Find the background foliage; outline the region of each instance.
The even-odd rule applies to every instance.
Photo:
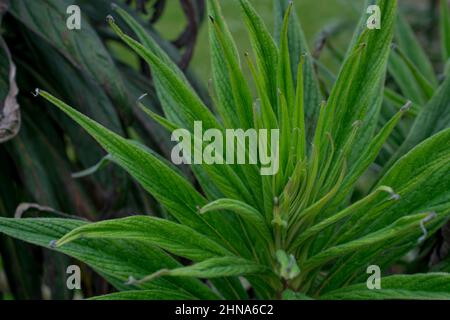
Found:
[[[125,47],[105,25],[104,18],[111,10],[108,1],[85,2],[79,1],[90,23],[83,26],[90,36],[80,39],[65,31],[64,12],[68,3],[51,1],[24,1],[0,2],[8,11],[2,21],[3,36],[8,46],[2,52],[8,65],[2,65],[3,75],[12,69],[12,61],[17,68],[17,86],[27,91],[37,86],[44,87],[82,112],[118,134],[139,141],[166,157],[170,147],[167,132],[147,119],[142,111],[136,107],[135,99],[144,92],[150,93],[142,103],[161,113],[159,102],[151,88],[149,70],[137,55]],[[90,220],[101,220],[125,216],[132,212],[151,212],[157,216],[168,218],[167,212],[117,167],[109,166],[81,179],[73,179],[71,173],[90,167],[105,155],[89,136],[65,117],[51,108],[36,107],[43,100],[31,100],[31,95],[20,95],[21,121],[21,133],[2,146],[0,152],[2,176],[14,183],[1,185],[0,214],[12,215],[19,203],[34,202],[56,209],[36,208],[51,216],[61,216],[61,212],[69,212]],[[378,131],[409,98],[414,104],[408,116],[393,133],[377,160],[378,166],[388,168],[415,145],[448,126],[448,80],[442,83],[444,66],[433,45],[429,60],[408,26],[399,22],[396,39],[397,48],[390,53],[388,87],[383,94],[386,98],[380,108],[380,118],[373,132]],[[71,298],[71,293],[64,289],[65,269],[69,259],[58,254],[32,248],[2,236],[1,253],[4,266],[12,292],[16,298],[41,298],[43,293],[50,292],[52,298]],[[334,20],[314,39],[312,35],[319,29],[306,19],[312,5],[305,1],[298,9],[313,49],[319,76],[321,94],[328,96],[344,57],[346,40],[351,32],[352,19],[346,19],[344,24]],[[436,270],[448,271],[445,260],[448,237],[445,232],[427,241],[413,264],[399,264],[393,267],[406,272],[427,271],[430,258]],[[152,14],[137,16],[133,8],[128,10],[170,55],[172,59],[184,66],[183,57],[188,49],[179,49],[160,38],[148,21]],[[90,275],[85,280],[86,296],[102,294],[112,290],[101,280],[88,271],[82,273]],[[201,40],[193,63],[204,80],[212,73],[204,62],[207,58],[206,40]],[[165,261],[166,267],[174,268],[178,264],[151,247],[137,247],[133,244],[135,252],[149,252],[144,261]],[[358,200],[380,174],[376,167],[364,177],[353,195]],[[109,255],[110,265],[119,265],[122,260],[117,252],[128,252],[132,246],[121,241],[113,245],[116,250]],[[72,226],[61,224],[59,231],[41,239],[29,238],[33,243],[45,245],[79,224]],[[194,281],[188,283],[191,295],[173,297],[214,297]],[[167,17],[156,24],[157,30],[165,31],[179,15],[171,13],[176,5],[169,5]],[[231,22],[231,30],[241,45],[249,47],[248,40],[244,42],[241,24]],[[188,78],[205,102],[209,102],[206,91],[188,70]],[[333,1],[328,10],[344,6],[354,18],[359,16],[360,8],[351,8],[342,2]],[[124,283],[107,275],[108,265],[93,266],[97,270],[106,270],[103,275],[119,290]],[[237,16],[235,7],[227,3],[224,7],[225,16]],[[81,260],[86,252],[78,252],[76,248],[68,247],[68,254]],[[449,39],[426,38],[426,33],[420,41],[445,44]],[[186,287],[186,283],[164,279],[164,286]],[[158,266],[149,266],[135,276],[144,276],[153,272]],[[103,250],[108,256],[108,250],[98,242],[92,242],[93,250]],[[22,206],[18,213],[28,215],[33,206]],[[272,7],[272,3],[258,5],[262,12]],[[3,76],[3,88],[14,88]],[[141,261],[134,261],[134,268],[142,268]],[[194,182],[193,174],[185,170],[189,180]],[[201,8],[196,7],[198,14],[197,21],[201,21]],[[121,24],[126,33],[132,33],[128,26]],[[173,39],[175,35],[163,32],[165,37]],[[17,123],[19,116],[13,112],[12,119]],[[205,39],[205,26],[200,35],[200,39]],[[50,290],[41,290],[43,282]],[[346,297],[343,291],[337,297]],[[36,276],[36,269],[43,278]],[[242,291],[238,297],[246,297]],[[216,283],[223,288],[227,285]],[[189,256],[194,260],[199,256]]]

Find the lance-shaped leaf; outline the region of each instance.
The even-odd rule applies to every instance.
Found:
[[[268,227],[262,214],[254,208],[243,202],[231,199],[218,199],[208,204],[199,210],[201,214],[213,211],[220,210],[229,210],[236,213],[237,215],[241,216],[243,220],[247,222],[250,228],[255,228],[262,238],[270,244],[271,238],[271,233]]]
[[[122,31],[115,23],[112,17],[108,15],[108,21],[111,27],[118,36],[140,56],[151,66],[157,92],[159,98],[167,117],[181,127],[193,130],[194,122],[201,120],[205,129],[214,128],[221,128],[212,114],[203,103],[193,89],[179,72],[175,72],[173,68],[165,63],[159,56],[141,44],[125,34]]]
[[[394,29],[397,1],[395,0],[381,0],[377,2],[381,11],[381,29],[365,30],[360,36],[353,49],[346,58],[329,98],[327,107],[328,119],[333,117],[333,121],[329,121],[324,132],[331,132],[336,144],[336,149],[341,149],[350,137],[352,124],[357,120],[364,120],[369,112],[367,107],[373,107],[370,100],[379,89],[379,85],[385,74],[388,57]],[[360,136],[357,142],[362,143]]]
[[[183,128],[188,128],[192,131],[195,121],[200,120],[204,129],[217,128],[221,128],[216,120],[192,89],[180,72],[176,72],[174,64],[167,64],[163,62],[168,58],[161,59],[162,51],[158,50],[154,53],[124,34],[115,24],[112,18],[109,18],[110,25],[121,38],[150,64],[157,82],[157,91],[168,119]],[[225,168],[221,170],[211,167],[204,167],[213,180],[219,183],[219,188],[229,190],[234,188],[230,184],[225,182],[220,176],[226,176],[231,179],[238,180],[233,186],[240,186],[241,184],[239,180],[229,168]],[[250,170],[244,169],[243,174],[252,186],[251,190],[259,190],[257,182],[259,177],[254,167]],[[241,81],[237,81],[234,92],[238,91],[244,82],[242,78]],[[244,88],[240,97],[245,97],[246,95]],[[246,103],[238,103],[239,106],[244,107]],[[201,174],[194,170],[199,178]],[[245,189],[240,191],[245,194]],[[156,47],[155,43],[151,47]],[[228,46],[224,49],[229,50]],[[249,124],[244,127],[249,127]]]
[[[417,83],[420,90],[422,94],[425,99],[430,99],[432,96],[437,86],[437,82],[432,83],[425,77],[412,60],[408,57],[406,53],[404,53],[402,49],[394,46],[394,50],[406,67],[410,72],[412,76],[411,80],[412,78]]]
[[[139,278],[163,268],[175,268],[181,265],[163,252],[150,244],[136,241],[105,239],[79,239],[55,250],[73,257],[89,265],[119,290],[142,289],[152,289],[160,287],[176,290],[192,296],[203,297],[207,299],[217,297],[197,281],[190,281],[174,279],[159,279],[153,282],[134,286],[130,286],[125,284],[131,275]],[[22,219],[0,218],[0,233],[43,247],[53,249],[49,244],[73,230],[87,224],[85,221],[53,218],[34,218]]]
[[[358,201],[339,212],[320,222],[309,228],[296,239],[293,246],[295,247],[304,241],[315,236],[319,238],[319,234],[324,230],[329,227],[340,222],[344,222],[350,215],[357,219],[357,217],[366,213],[367,207],[369,205],[374,201],[381,192],[385,192],[390,195],[391,198],[396,196],[391,188],[385,186],[381,186],[372,193],[366,197]]]
[[[325,278],[315,291],[323,293],[340,288],[351,283],[356,283],[368,280],[366,271],[368,265],[378,265],[383,271],[394,263],[398,261],[427,239],[433,236],[449,216],[450,210],[445,211],[437,214],[433,212],[428,215],[420,222],[419,227],[411,232],[400,237],[392,237],[389,243],[381,242],[368,247],[364,250],[356,250],[340,256],[333,264],[329,270]],[[374,216],[371,212],[367,220],[374,220]],[[354,221],[349,220],[346,224],[354,224]],[[357,239],[362,236],[356,236]],[[373,228],[368,229],[373,231]]]
[[[256,63],[262,76],[265,91],[266,91],[272,106],[276,106],[277,102],[276,70],[278,61],[278,53],[276,45],[271,35],[267,29],[262,18],[258,15],[253,7],[248,0],[240,0],[240,4],[242,9],[252,45],[256,58]]]
[[[376,222],[372,221],[375,225],[384,226],[405,214],[419,210],[425,210],[437,205],[446,205],[450,208],[450,177],[448,173],[450,169],[450,129],[446,129],[421,143],[400,159],[386,174],[379,182],[378,185],[389,185],[401,196],[402,200],[392,204],[390,208],[384,210]]]
[[[397,16],[396,31],[395,37],[399,45],[402,50],[409,58],[420,71],[433,85],[437,85],[437,79],[430,60],[422,48],[417,39],[411,27],[408,23],[406,19],[400,12]]]
[[[371,140],[369,144],[365,148],[353,165],[351,170],[344,180],[340,194],[337,195],[333,201],[333,205],[339,205],[346,197],[354,184],[375,160],[386,141],[393,131],[403,115],[411,108],[411,102],[407,102],[379,131]]]
[[[289,32],[289,21],[291,17],[291,13],[293,8],[293,3],[291,2],[286,11],[283,19],[283,23],[281,31],[279,49],[279,58],[277,68],[277,86],[280,92],[280,95],[284,95],[281,99],[285,99],[286,109],[289,113],[289,119],[293,116],[294,112],[293,108],[295,99],[294,88],[295,87],[293,77],[288,40],[289,42],[288,30]],[[281,123],[280,125],[283,131],[285,128],[289,131],[288,122],[283,123],[283,107],[281,106],[278,110],[279,119]]]
[[[390,56],[388,65],[388,69],[389,73],[393,78],[395,82],[398,86],[403,96],[405,96],[416,104],[422,105],[426,103],[427,99],[424,95],[421,89],[419,84],[414,79],[414,77],[410,69],[400,56],[396,51],[392,50]]]
[[[63,111],[86,130],[109,153],[114,157],[115,161],[137,180],[140,184],[168,209],[171,214],[182,223],[217,239],[228,247],[241,246],[235,231],[225,224],[222,217],[214,216],[207,220],[197,214],[197,207],[206,204],[206,201],[181,174],[173,170],[157,157],[148,151],[110,131],[46,92],[38,90],[39,94]]]
[[[312,135],[315,121],[317,119],[319,112],[321,98],[318,81],[313,67],[313,60],[310,53],[305,36],[298,17],[294,9],[289,20],[288,39],[289,50],[294,81],[297,79],[297,67],[300,62],[301,56],[305,56],[304,69],[303,67],[304,98],[305,114],[307,119],[308,131]],[[274,0],[275,39],[278,41],[280,40],[283,19],[290,2],[289,0]]]
[[[147,242],[164,249],[174,254],[197,261],[217,256],[228,255],[231,253],[213,241],[190,228],[168,220],[145,216],[134,216],[128,218],[108,220],[82,226],[73,230],[57,241],[55,245],[59,247],[80,238],[95,238],[104,239],[104,238],[133,240]]]
[[[216,26],[212,23],[208,23],[208,29],[210,45],[212,74],[213,83],[217,97],[217,102],[215,106],[223,122],[225,127],[234,128],[239,128],[240,124],[239,119],[236,115],[236,111],[238,107],[235,103],[234,96],[229,92],[232,92],[231,76],[225,62],[225,53],[219,40],[216,29],[220,28],[222,35],[222,42],[225,42],[225,46],[228,47],[228,51],[231,51],[236,61],[239,61],[239,57],[237,49],[230,32],[225,22],[221,12],[221,9],[217,1],[207,1],[208,10],[208,14],[214,19]]]
[[[439,131],[450,127],[450,113],[447,111],[450,110],[450,77],[447,77],[437,90],[428,103],[422,108],[413,125],[407,138],[393,157],[390,162],[386,167],[388,167],[395,161],[412,149],[415,146]]]
[[[416,234],[422,232],[420,227],[425,219],[429,214],[427,213],[422,213],[420,214],[412,215],[401,218],[389,226],[378,231],[371,233],[364,237],[358,238],[353,241],[332,247],[321,252],[307,260],[301,268],[304,269],[311,269],[324,264],[333,259],[352,252],[356,252],[361,249],[376,245],[388,245],[390,240],[399,237],[407,236],[412,233]]]
[[[188,82],[185,76],[182,71],[178,68],[176,64],[162,48],[158,44],[155,39],[151,37],[147,30],[126,11],[115,4],[112,5],[113,10],[118,13],[121,17],[133,31],[136,35],[143,46],[147,48],[152,52],[168,67],[174,72],[187,84]]]
[[[399,275],[384,277],[381,280],[381,289],[371,290],[367,288],[367,283],[363,283],[349,286],[336,290],[330,292],[320,297],[320,299],[329,300],[355,300],[368,299],[373,300],[377,299],[402,300],[446,300],[450,299],[450,274],[446,273],[432,273],[428,274]]]
[[[219,50],[222,50],[223,54],[223,60],[219,62],[217,61],[214,63],[221,63],[225,65],[228,73],[229,84],[231,89],[229,93],[233,98],[235,108],[234,112],[238,127],[246,129],[253,127],[253,118],[252,107],[253,103],[250,88],[243,74],[239,58],[234,51],[234,39],[228,36],[226,27],[223,19],[221,23],[217,23],[215,15],[210,15],[210,23],[212,26],[211,32],[215,32],[215,37],[219,45]],[[218,6],[217,0],[211,0],[214,6]]]
[[[211,198],[219,198],[224,195],[231,198],[240,199],[244,200],[249,203],[257,203],[257,198],[253,197],[250,190],[254,190],[254,194],[258,194],[260,187],[259,183],[260,176],[256,166],[250,165],[251,166],[244,165],[243,171],[239,166],[212,166],[204,163],[201,165],[192,164],[191,167],[206,194]],[[180,129],[178,126],[165,118],[158,115],[145,106],[141,105],[141,108],[155,121],[168,130]],[[190,133],[194,136],[191,140],[191,145],[193,145],[193,153],[197,151],[202,152],[201,148],[207,145],[194,133]],[[225,161],[224,157],[220,151],[215,154],[221,158],[223,163]],[[238,141],[241,146],[242,144]],[[246,181],[247,185],[244,184]]]
[[[163,269],[140,280],[137,280],[137,283],[144,283],[163,276],[176,276],[187,277],[208,278],[212,278],[234,276],[242,276],[250,274],[270,275],[274,276],[270,269],[266,266],[258,264],[252,261],[234,257],[229,257],[214,258],[208,259],[190,266],[173,269]]]

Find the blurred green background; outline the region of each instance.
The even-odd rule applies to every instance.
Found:
[[[325,1],[317,0],[296,0],[294,3],[299,16],[311,49],[315,42],[321,31],[341,24],[344,28],[343,32],[335,39],[337,48],[345,48],[346,42],[351,34],[352,30],[360,15],[364,1],[362,0],[329,0]],[[247,51],[251,52],[251,49],[248,37],[239,7],[236,4],[235,0],[222,0],[221,2],[224,16],[242,54]],[[210,57],[209,57],[207,24],[206,21],[202,25],[200,33],[195,50],[195,54],[190,68],[199,76],[202,81],[208,80],[211,76]],[[168,4],[165,13],[155,26],[158,31],[167,39],[175,39],[185,27],[184,17],[180,7]],[[254,5],[259,14],[264,18],[270,30],[273,30],[273,0],[251,0],[250,2]],[[332,70],[337,68],[337,64],[333,62],[331,56],[323,56],[324,61]]]

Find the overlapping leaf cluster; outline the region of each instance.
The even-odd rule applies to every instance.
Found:
[[[88,177],[86,170],[75,176],[83,179],[75,179],[70,175],[94,164],[106,154],[81,128],[58,112],[46,106],[47,102],[33,99],[31,92],[37,85],[58,93],[59,97],[76,106],[81,111],[110,129],[122,135],[139,139],[161,154],[168,153],[170,149],[169,135],[162,130],[150,125],[145,114],[134,107],[135,98],[143,92],[149,92],[144,101],[152,105],[156,113],[161,111],[150,80],[139,69],[139,58],[130,51],[124,53],[128,58],[128,64],[120,63],[124,50],[117,52],[106,48],[116,48],[121,41],[109,32],[105,32],[105,17],[110,11],[110,1],[46,1],[20,0],[14,1],[0,0],[1,32],[0,47],[0,216],[13,217],[16,209],[22,202],[35,203],[91,220],[125,216],[133,211],[150,212],[155,215],[164,214],[158,204],[120,169],[110,166]],[[46,250],[41,256],[36,248],[2,236],[0,240],[0,254],[10,291],[0,284],[0,298],[9,291],[15,299],[40,299],[43,284],[49,287],[53,299],[69,299],[72,294],[65,286],[65,269],[71,262],[68,258]],[[66,24],[68,5],[79,4],[81,11],[81,30],[68,30]],[[179,52],[168,42],[160,38],[151,25],[144,22],[144,26],[170,54],[172,59],[180,61]],[[92,280],[85,288],[89,295],[101,292],[100,277],[89,277],[87,269],[83,268],[86,278]],[[136,13],[122,3],[122,7],[143,22]],[[29,216],[32,210],[28,210],[23,216]],[[133,130],[129,130],[132,121]]]
[[[198,96],[185,76],[152,39],[125,11],[116,7],[115,16],[125,21],[138,37],[138,41],[125,34],[110,15],[107,20],[116,34],[149,64],[165,117],[147,112],[166,129],[184,128],[192,132],[194,121],[202,121],[204,129],[251,128],[280,129],[280,169],[275,176],[260,176],[260,165],[193,165],[192,169],[203,192],[197,191],[181,172],[146,148],[114,133],[45,91],[39,91],[40,95],[60,109],[87,131],[109,154],[113,161],[124,169],[168,211],[172,219],[138,216],[92,223],[60,219],[0,219],[0,232],[71,255],[89,264],[122,291],[104,299],[191,298],[249,298],[241,277],[245,277],[258,298],[379,298],[450,299],[450,274],[444,273],[387,276],[382,279],[382,290],[369,291],[365,283],[367,266],[376,265],[385,270],[432,235],[447,221],[450,213],[450,128],[433,132],[413,144],[404,154],[395,158],[367,195],[354,201],[351,196],[358,180],[375,160],[385,142],[412,103],[407,103],[378,130],[376,130],[397,14],[395,0],[381,0],[377,2],[381,10],[381,29],[359,29],[328,97],[320,97],[312,60],[291,4],[282,0],[276,0],[279,41],[274,40],[264,23],[247,0],[238,1],[248,28],[253,50],[243,62],[221,13],[218,1],[210,0],[208,4],[210,41],[212,54],[214,115]],[[245,63],[249,67],[256,89],[255,96],[242,70]],[[432,91],[420,80],[429,95],[440,95],[440,90]],[[188,259],[191,263],[183,265],[172,256]]]

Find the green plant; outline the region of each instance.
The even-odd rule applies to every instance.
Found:
[[[66,26],[66,8],[75,2],[66,0],[20,0],[12,1],[0,0],[0,216],[13,217],[17,207],[22,203],[38,203],[42,206],[52,207],[55,211],[41,216],[58,216],[58,211],[69,212],[75,217],[93,220],[102,220],[108,217],[123,217],[132,212],[151,212],[155,215],[164,215],[159,205],[121,170],[110,166],[89,176],[73,179],[72,173],[81,171],[99,161],[106,154],[81,128],[54,110],[45,107],[46,102],[33,99],[29,93],[37,85],[58,93],[59,97],[76,106],[81,111],[115,132],[141,141],[160,153],[170,152],[169,135],[149,123],[146,114],[135,108],[135,97],[145,91],[149,93],[143,101],[152,105],[155,112],[161,112],[150,78],[146,76],[145,69],[141,70],[137,55],[120,47],[122,41],[105,29],[105,16],[110,10],[110,0],[86,1],[76,0],[82,11],[82,30],[69,31]],[[0,272],[5,271],[11,295],[17,299],[39,299],[43,297],[41,287],[48,287],[53,299],[69,299],[72,295],[65,285],[65,268],[71,263],[68,257],[47,250],[43,252],[37,248],[1,235],[0,240],[0,252],[3,262]],[[105,281],[83,266],[86,296],[97,295],[109,291]],[[167,41],[160,38],[151,25],[122,3],[123,8],[133,14],[148,32],[167,50],[174,61],[188,61],[180,57],[180,52]],[[27,217],[36,216],[35,206],[28,206],[29,210],[17,210]],[[0,285],[0,297],[7,293],[4,286]]]
[[[381,290],[369,290],[366,285],[368,265],[376,265],[385,270],[418,246],[444,224],[450,215],[450,129],[443,130],[426,139],[396,161],[365,196],[355,200],[351,197],[357,181],[375,160],[385,141],[411,103],[407,103],[381,129],[375,132],[396,16],[396,0],[379,0],[383,27],[379,30],[359,29],[326,103],[322,103],[311,59],[297,19],[287,1],[275,0],[277,12],[284,20],[278,25],[279,45],[274,41],[261,19],[246,0],[239,0],[252,42],[256,64],[246,55],[256,88],[258,98],[255,103],[240,66],[239,57],[216,0],[209,0],[208,5],[213,72],[215,117],[207,108],[172,61],[127,13],[119,8],[115,10],[139,38],[140,44],[122,32],[111,17],[107,19],[114,32],[150,65],[165,117],[159,116],[141,105],[151,117],[167,129],[184,128],[191,131],[195,121],[202,121],[204,128],[261,128],[280,128],[280,170],[275,176],[260,176],[259,165],[193,165],[192,169],[201,187],[202,193],[196,190],[179,170],[141,145],[121,137],[41,89],[37,93],[63,111],[89,133],[109,154],[112,161],[123,168],[163,205],[171,215],[169,219],[144,216],[136,216],[93,223],[67,219],[0,219],[0,231],[11,236],[70,255],[90,265],[121,291],[98,299],[180,299],[250,298],[238,277],[245,277],[255,292],[251,298],[322,299],[365,299],[369,298],[414,299],[450,299],[450,275],[446,273],[383,276]],[[183,264],[172,256],[188,259]]]
[[[412,3],[403,3],[403,10],[398,12],[393,42],[388,64],[388,70],[383,103],[380,107],[377,127],[382,128],[390,119],[408,100],[412,100],[412,105],[407,114],[396,127],[384,144],[375,162],[374,168],[362,181],[362,187],[356,194],[364,194],[364,190],[370,187],[370,181],[379,179],[399,158],[403,156],[415,146],[436,133],[450,126],[450,81],[448,75],[450,63],[448,50],[450,39],[450,19],[448,1],[430,1],[430,9],[420,13],[426,15],[430,18],[431,29],[440,30],[429,35],[431,39],[424,41],[423,37],[416,36],[415,31],[423,33],[423,28],[419,29],[411,27],[408,20],[414,23],[423,23],[424,19],[413,19],[405,14],[407,6]],[[420,258],[413,263],[401,267],[408,272],[424,271],[428,269],[450,271],[446,260],[438,266],[432,266],[448,258],[448,246],[450,242],[447,229],[448,223],[434,238],[430,238],[418,254]],[[332,46],[329,51],[334,54],[335,59],[342,62],[342,55],[337,53]],[[335,81],[335,77],[330,70],[326,70],[331,84]],[[321,62],[316,61],[320,68],[325,69]],[[337,34],[328,34],[329,37],[335,38]]]

